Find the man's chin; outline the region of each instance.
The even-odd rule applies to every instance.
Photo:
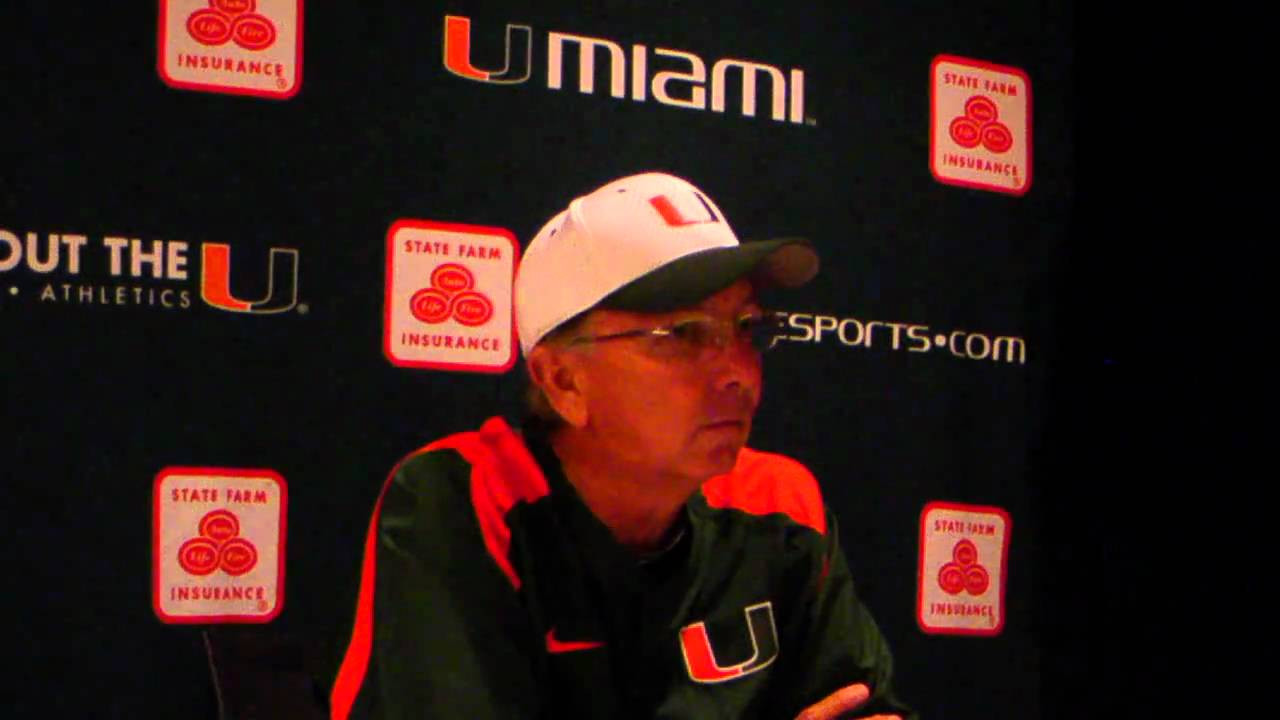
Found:
[[[731,471],[736,463],[740,451],[744,444],[744,439],[736,441],[717,443],[709,450],[706,456],[707,465],[710,470],[709,477],[725,474]]]

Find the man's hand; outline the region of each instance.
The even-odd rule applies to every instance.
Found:
[[[870,695],[870,688],[864,683],[855,683],[840,689],[804,710],[797,716],[796,720],[836,720],[846,713],[854,710],[866,702]],[[901,716],[878,714],[873,716],[867,716],[862,720],[901,720]]]

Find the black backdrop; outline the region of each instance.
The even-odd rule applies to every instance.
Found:
[[[154,3],[12,4],[1,7],[3,114],[0,231],[87,236],[78,274],[65,264],[42,274],[22,262],[0,273],[7,507],[16,566],[11,594],[22,661],[16,672],[15,716],[216,717],[295,717],[319,712],[349,630],[363,533],[383,475],[401,455],[433,438],[518,409],[518,372],[484,374],[396,368],[381,353],[386,231],[401,218],[506,227],[523,243],[567,200],[617,176],[655,168],[690,178],[713,196],[743,238],[803,234],[818,245],[825,267],[814,284],[779,301],[791,313],[904,323],[1023,340],[1025,363],[892,348],[881,334],[871,347],[847,347],[829,333],[822,342],[790,342],[770,356],[753,445],[798,457],[813,469],[842,523],[842,538],[862,594],[894,647],[900,693],[930,718],[1054,718],[1072,703],[1061,675],[1077,664],[1086,612],[1062,577],[1075,555],[1061,541],[1088,533],[1087,518],[1068,528],[1060,432],[1073,389],[1064,382],[1060,292],[1074,226],[1073,17],[1069,6],[986,0],[958,5],[882,2],[814,7],[752,4],[734,9],[691,3],[307,3],[301,81],[297,95],[283,100],[172,88],[157,73],[157,9]],[[287,586],[283,613],[268,624],[206,627],[162,624],[151,610],[151,495],[156,474],[170,466],[271,468],[289,484]],[[805,71],[805,124],[741,116],[732,91],[724,114],[609,98],[603,74],[593,95],[545,86],[545,37],[551,30],[694,52],[708,62],[733,56]],[[930,63],[942,53],[1021,68],[1033,86],[1033,183],[1023,196],[940,183],[930,174]],[[997,506],[1012,516],[1004,629],[995,638],[925,634],[914,619],[920,510],[934,500]],[[201,242],[233,246],[233,294],[260,296],[270,247],[299,250],[298,306],[283,314],[224,313],[201,302],[197,277]],[[500,65],[502,28],[509,22],[533,28],[533,78],[507,87],[461,79],[443,68],[441,40],[445,15],[471,17],[476,65]],[[100,244],[108,236],[189,243],[187,281],[110,277]],[[78,286],[187,290],[190,308],[79,300]]]

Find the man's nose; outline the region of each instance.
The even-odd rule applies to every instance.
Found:
[[[755,399],[759,393],[761,381],[761,353],[748,341],[735,340],[727,342],[715,350],[714,356],[707,360],[714,373],[714,382],[717,390],[728,390],[735,389],[747,391]]]

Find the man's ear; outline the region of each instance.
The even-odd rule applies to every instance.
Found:
[[[527,359],[528,370],[532,382],[539,387],[550,405],[568,425],[577,428],[585,427],[588,419],[588,412],[579,368],[562,348],[540,344],[531,351]]]

